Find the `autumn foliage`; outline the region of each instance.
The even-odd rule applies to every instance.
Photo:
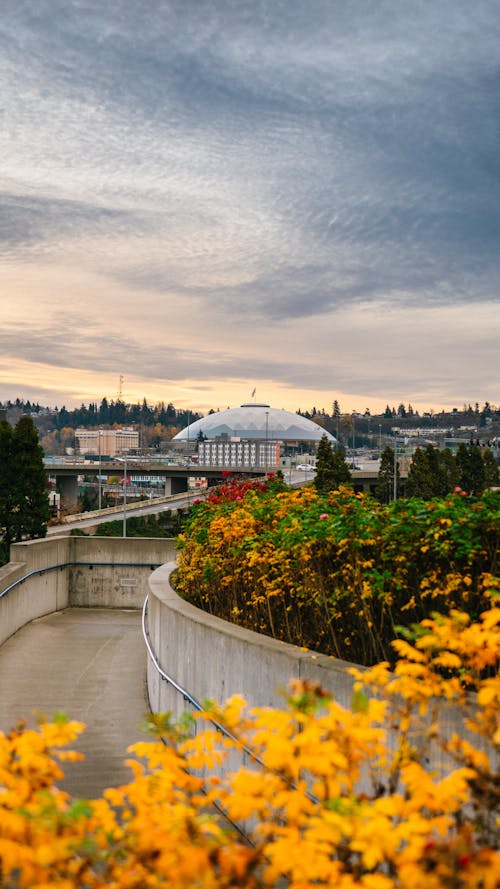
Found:
[[[281,708],[254,708],[237,696],[222,705],[206,702],[204,711],[172,724],[169,714],[150,716],[150,738],[130,748],[131,781],[90,801],[74,799],[61,789],[64,761],[80,758],[72,748],[84,726],[60,716],[32,731],[21,724],[0,737],[0,889],[146,889],[151,886],[172,889],[327,889],[497,889],[500,884],[500,609],[498,605],[498,496],[490,492],[475,500],[458,493],[444,501],[405,501],[384,507],[344,489],[324,496],[311,489],[290,492],[277,482],[255,486],[229,479],[224,489],[196,508],[182,545],[177,585],[213,611],[225,603],[226,613],[249,626],[322,649],[331,640],[333,653],[363,655],[370,668],[351,667],[354,685],[351,709],[342,708],[330,693],[306,680],[292,682]]]
[[[268,485],[233,482],[214,497],[198,505],[179,539],[179,556],[175,584],[179,593],[193,603],[218,616],[282,640],[364,665],[395,658],[391,642],[401,634],[400,629],[440,612],[463,608],[474,617],[487,607],[489,592],[499,589],[498,560],[500,533],[500,492],[488,491],[479,497],[469,497],[459,490],[445,499],[423,500],[415,498],[384,504],[346,488],[324,493],[305,487],[295,491],[275,482]]]
[[[392,673],[384,662],[367,671],[356,671],[352,710],[342,709],[327,692],[305,681],[292,683],[282,709],[248,708],[237,696],[223,706],[207,705],[204,713],[172,726],[167,715],[152,719],[153,740],[135,745],[130,784],[105,791],[101,799],[87,801],[75,800],[59,789],[62,761],[75,756],[69,749],[83,726],[61,718],[34,731],[20,726],[0,738],[0,886],[4,889],[36,887],[47,889],[143,889],[157,886],[172,889],[250,889],[334,887],[353,889],[497,889],[500,880],[499,829],[500,783],[497,763],[500,745],[500,609],[493,604],[474,622],[462,611],[421,623],[412,639],[395,643],[399,658]],[[246,765],[220,776],[216,765],[244,745],[249,752]],[[451,706],[461,716],[456,731],[443,736],[441,715]],[[247,840],[213,809],[213,804],[247,829]],[[445,768],[428,766],[442,759]]]

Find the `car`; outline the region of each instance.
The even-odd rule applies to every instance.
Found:
[[[296,467],[297,470],[306,471],[314,471],[315,467],[309,464],[298,464]]]

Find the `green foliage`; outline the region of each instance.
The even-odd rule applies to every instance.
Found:
[[[492,454],[488,448],[482,449],[478,446],[461,443],[455,457],[449,449],[440,450],[430,445],[423,449],[417,448],[413,455],[412,462],[408,475],[407,488],[408,495],[428,499],[435,497],[444,497],[458,487],[470,494],[479,495],[487,488],[498,484],[499,473]]]
[[[348,484],[351,480],[351,474],[346,462],[345,462],[343,449],[339,447],[334,451],[330,442],[324,434],[319,443],[317,451],[316,468],[316,474],[314,482],[315,486],[318,491],[323,491],[336,490],[342,485]]]
[[[380,503],[388,503],[394,499],[394,450],[388,445],[382,453],[375,495],[377,499]],[[400,492],[401,488],[400,483],[400,473],[399,464],[397,461],[396,468],[396,493]]]
[[[439,467],[439,454],[430,444],[426,449],[417,448],[414,453],[408,475],[407,486],[407,492],[410,497],[417,497],[427,500],[440,495],[441,490]]]
[[[179,564],[175,584],[182,595],[208,611],[252,629],[301,646],[367,665],[392,658],[391,645],[399,625],[407,626],[429,617],[434,612],[464,607],[473,617],[486,608],[486,590],[498,589],[498,558],[500,535],[500,493],[488,490],[479,499],[457,492],[444,499],[409,498],[384,505],[344,488],[327,493],[304,487],[300,490],[249,490],[238,499],[199,504],[179,539]]]
[[[22,416],[13,430],[4,420],[0,425],[0,532],[6,545],[26,539],[31,539],[45,536],[50,514],[45,468],[43,462],[43,451],[39,444],[37,430],[31,418]]]
[[[131,537],[164,538],[176,537],[181,531],[187,516],[187,511],[177,510],[167,510],[155,515],[127,517],[127,536]],[[119,537],[123,536],[123,518],[99,524],[99,536]]]
[[[463,442],[459,447],[457,454],[457,461],[460,471],[460,485],[467,493],[476,494],[480,492],[484,489],[485,481],[485,470],[480,447],[476,445],[472,446],[466,446]]]
[[[14,494],[15,486],[14,447],[14,431],[11,425],[3,419],[0,423],[0,535],[3,539],[4,547],[7,553],[7,562],[10,542],[12,541],[12,530],[11,525],[13,512],[15,504]]]
[[[483,452],[484,478],[484,484],[486,488],[498,486],[500,483],[500,473],[499,468],[496,463],[493,454],[489,448],[486,448]]]
[[[9,563],[9,558],[10,548],[8,544],[0,540],[0,566]]]

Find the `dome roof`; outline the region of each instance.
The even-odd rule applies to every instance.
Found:
[[[284,410],[275,409],[266,404],[256,403],[248,403],[238,407],[210,414],[185,428],[175,436],[173,440],[195,440],[201,431],[208,440],[223,434],[244,439],[263,439],[283,441],[300,441],[319,442],[323,434],[332,442],[337,441],[332,435],[316,423],[300,415]]]

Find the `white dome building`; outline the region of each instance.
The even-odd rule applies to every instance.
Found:
[[[222,435],[244,440],[273,441],[287,443],[311,442],[317,444],[324,434],[332,444],[336,443],[336,438],[316,423],[295,413],[270,407],[268,404],[256,403],[247,403],[239,407],[212,413],[194,422],[182,430],[174,437],[173,441],[194,441],[198,439],[201,431],[205,439],[215,439]]]

